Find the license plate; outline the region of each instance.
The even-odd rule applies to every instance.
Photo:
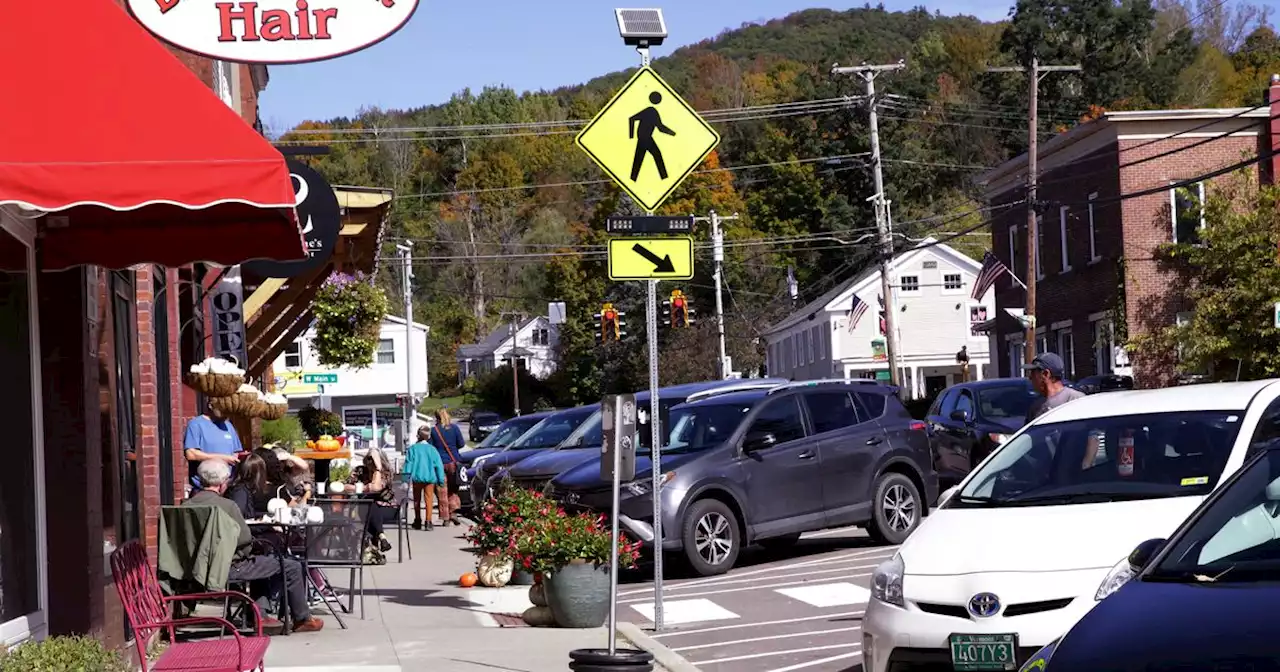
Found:
[[[954,634],[949,637],[953,667],[958,672],[1012,671],[1017,670],[1017,634]]]

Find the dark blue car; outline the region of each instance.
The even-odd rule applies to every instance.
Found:
[[[488,483],[501,471],[531,456],[558,446],[594,414],[598,411],[598,403],[551,413],[545,417],[499,452],[483,459],[476,468],[470,483],[472,502],[477,505],[485,501],[488,493]]]
[[[1271,608],[1280,602],[1280,448],[1265,445],[1231,478],[1213,493],[1168,540],[1152,539],[1139,545],[1129,557],[1129,566],[1114,570],[1102,590],[1118,585],[1061,638],[1038,651],[1021,669],[1027,672],[1177,672],[1240,671],[1263,672],[1280,670],[1280,650]]]
[[[603,442],[601,414],[596,412],[556,448],[539,453],[508,467],[506,475],[513,483],[529,489],[541,490],[555,476],[586,462],[598,462]],[[716,389],[758,389],[771,387],[787,382],[782,379],[758,379],[745,381],[737,380],[722,380],[693,383],[662,388],[658,389],[660,428],[667,427],[667,417],[671,408],[686,401],[691,395]],[[650,431],[643,412],[650,410],[650,392],[646,390],[635,395],[637,406],[642,412],[638,429],[637,451],[641,453],[648,452],[652,443]]]

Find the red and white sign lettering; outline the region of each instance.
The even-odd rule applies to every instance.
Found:
[[[187,51],[230,62],[276,64],[318,61],[352,53],[371,46],[392,35],[410,20],[421,0],[127,0],[130,10],[143,26],[161,39]]]
[[[1131,477],[1134,473],[1134,438],[1131,430],[1127,430],[1123,436],[1119,439],[1119,453],[1117,462],[1118,474],[1123,477]]]

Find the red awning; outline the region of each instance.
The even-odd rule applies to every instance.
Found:
[[[294,192],[284,157],[113,0],[0,1],[0,137],[0,206],[52,213],[42,224],[42,268],[51,270],[86,264],[118,268],[145,262],[175,265],[201,261],[227,265],[255,259],[294,260],[307,254],[294,209]]]

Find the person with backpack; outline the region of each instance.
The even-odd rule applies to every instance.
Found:
[[[446,526],[451,523],[455,525],[461,524],[455,512],[461,506],[459,494],[460,484],[458,473],[458,455],[465,446],[465,437],[446,409],[440,408],[434,412],[436,422],[432,430],[431,443],[438,451],[445,475],[445,483],[441,486],[437,486],[437,492],[442,525]]]

